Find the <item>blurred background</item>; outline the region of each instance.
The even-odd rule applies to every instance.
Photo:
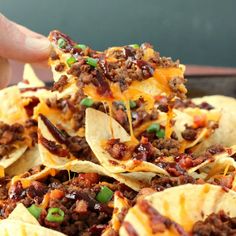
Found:
[[[160,51],[161,55],[170,56],[174,59],[178,59],[185,64],[205,65],[227,67],[236,67],[236,13],[235,15],[236,4],[236,0],[228,0],[224,1],[220,0],[167,0],[163,1],[159,0],[89,0],[42,0],[38,1],[28,0],[0,0],[0,11],[9,18],[35,31],[47,35],[52,29],[58,29],[71,36],[74,40],[100,50],[110,46],[147,42],[149,42],[154,45],[156,50]]]

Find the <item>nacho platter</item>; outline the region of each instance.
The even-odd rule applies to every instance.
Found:
[[[236,134],[235,130],[236,116],[234,109],[236,102],[234,98],[219,96],[210,96],[187,100],[184,75],[185,67],[177,61],[161,56],[148,44],[113,47],[102,52],[94,50],[83,44],[77,44],[66,35],[58,31],[53,31],[48,35],[52,45],[52,51],[48,62],[53,73],[53,85],[50,89],[38,78],[29,64],[25,65],[23,80],[16,85],[0,90],[0,98],[5,102],[1,104],[0,114],[0,235],[12,236],[45,235],[84,235],[101,235],[105,236],[122,235],[212,235],[222,235],[234,235],[236,231],[235,223],[236,211],[234,206],[236,199]]]

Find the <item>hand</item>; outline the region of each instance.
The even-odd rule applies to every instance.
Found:
[[[41,62],[47,59],[49,55],[50,51],[50,43],[48,39],[44,36],[34,32],[28,29],[9,20],[0,13],[0,73],[0,87],[5,86],[8,82],[9,78],[10,65],[9,67],[8,59],[18,60],[24,62]]]

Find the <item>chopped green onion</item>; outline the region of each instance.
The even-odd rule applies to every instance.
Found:
[[[102,203],[106,203],[111,200],[111,199],[113,195],[113,191],[106,186],[102,186],[100,192],[97,194],[96,199],[98,201]]]
[[[154,133],[160,130],[160,125],[158,123],[154,123],[152,124],[147,128],[147,132],[150,133]]]
[[[64,48],[66,46],[66,42],[65,39],[61,38],[59,38],[57,42],[59,47],[60,48]]]
[[[69,67],[71,67],[73,63],[74,64],[76,62],[76,58],[72,57],[71,57],[67,59],[67,63]]]
[[[132,109],[136,107],[136,102],[132,100],[129,101],[130,107]]]
[[[85,98],[80,101],[80,104],[87,107],[91,107],[92,106],[94,102],[93,99],[87,97]]]
[[[65,215],[64,211],[59,208],[49,208],[48,213],[46,217],[46,220],[50,222],[59,222],[59,223],[63,221],[64,219],[64,215]]]
[[[161,129],[156,132],[156,136],[159,138],[164,138],[165,136],[165,131],[162,129]]]
[[[74,46],[74,48],[78,48],[84,50],[88,47],[84,44],[78,44]]]
[[[137,44],[132,44],[128,46],[135,48],[133,49],[138,49],[139,47],[139,45]]]
[[[38,219],[41,213],[42,209],[34,204],[31,205],[31,206],[27,208],[30,213],[37,219]]]
[[[97,64],[98,60],[90,57],[88,57],[86,61],[88,65],[95,67],[97,66]]]

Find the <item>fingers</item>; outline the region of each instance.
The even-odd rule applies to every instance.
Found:
[[[8,85],[9,80],[10,82],[11,74],[11,68],[9,63],[7,59],[0,57],[0,72],[1,70],[0,77],[0,88],[3,88]]]
[[[23,34],[36,38],[41,39],[45,38],[46,37],[42,35],[33,31],[32,31],[29,29],[21,25],[11,21],[11,23],[15,25]]]
[[[39,34],[35,33],[28,29],[20,25],[14,23],[9,20],[0,13],[0,56],[7,58],[21,61],[26,62],[36,62],[45,60],[48,58],[50,51],[50,43],[47,38]]]

